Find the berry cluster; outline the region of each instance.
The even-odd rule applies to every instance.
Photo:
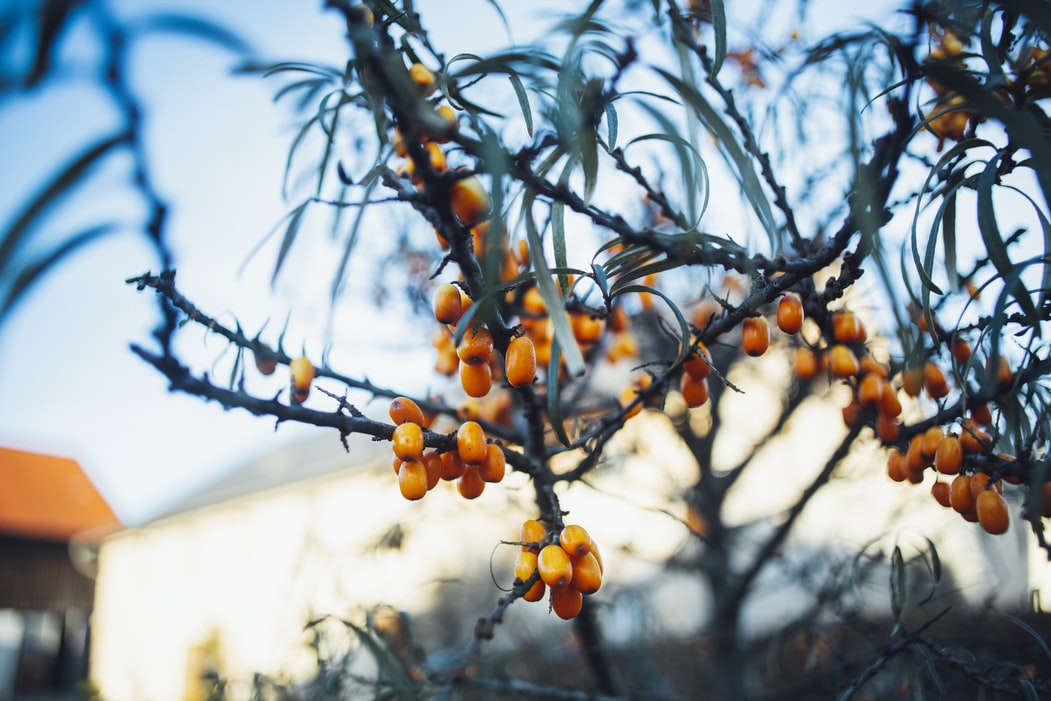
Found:
[[[540,601],[550,589],[549,601],[551,609],[560,617],[567,620],[576,617],[582,609],[584,596],[597,592],[602,585],[603,565],[597,546],[585,529],[578,525],[565,525],[555,538],[554,533],[549,534],[543,524],[536,520],[528,520],[523,523],[520,536],[521,550],[514,564],[515,586],[530,585],[521,598],[527,601]]]

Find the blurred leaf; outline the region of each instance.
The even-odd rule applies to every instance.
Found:
[[[1049,661],[1051,661],[1051,650],[1046,642],[1041,635],[1022,619],[1010,614],[1004,614],[1004,618],[1024,631],[1034,639]]]
[[[595,282],[603,296],[604,301],[608,302],[610,293],[609,282],[604,269],[601,265],[594,263],[592,265],[592,271]]]
[[[287,216],[288,220],[278,253],[271,279],[271,286],[275,283],[278,275],[283,265],[287,255],[296,236],[304,214],[309,203],[309,199],[296,207]]]
[[[268,66],[263,73],[263,77],[267,77],[284,72],[304,72],[311,73],[323,78],[339,80],[342,76],[343,72],[332,67],[302,62],[283,62]]]
[[[55,43],[69,24],[69,17],[84,0],[42,0],[37,7],[39,15],[36,22],[38,33],[32,45],[34,51],[33,62],[24,81],[25,87],[33,87],[50,73],[52,62],[52,54],[55,50]]]
[[[1038,307],[1043,307],[1051,291],[1051,222],[1033,198],[1026,192],[1013,186],[1005,186],[1023,196],[1032,206],[1040,222],[1043,238],[1043,251],[1042,278],[1039,291]]]
[[[62,243],[54,247],[45,254],[22,268],[5,291],[0,306],[0,324],[30,288],[67,257],[84,246],[109,233],[115,229],[115,225],[107,223],[95,226],[66,238]]]
[[[976,186],[977,194],[977,216],[979,228],[989,259],[1002,277],[1006,280],[1012,273],[1015,266],[1007,252],[1006,246],[1000,233],[993,201],[993,189],[998,177],[997,169],[999,158],[993,157],[978,178]],[[1030,319],[1035,321],[1035,305],[1021,281],[1016,279],[1015,283],[1008,288]]]
[[[673,314],[679,327],[680,335],[679,351],[674,363],[678,363],[685,359],[691,349],[691,333],[689,325],[678,306],[669,296],[657,289],[646,285],[629,285],[618,289],[614,296],[631,293],[652,294],[661,298],[667,305]]]
[[[906,576],[904,559],[900,547],[896,545],[892,553],[890,572],[891,604],[893,617],[896,625],[900,623],[907,594],[906,589]]]
[[[590,202],[596,188],[598,172],[598,136],[594,129],[586,128],[579,131],[577,144],[580,150],[580,155],[584,179],[584,191],[583,198],[586,204]]]
[[[188,15],[169,13],[154,13],[144,17],[133,29],[148,31],[160,31],[176,33],[205,40],[237,53],[247,54],[252,52],[252,47],[240,36],[226,27],[199,17]]]
[[[723,0],[711,0],[710,2],[712,27],[713,25],[715,47],[710,74],[710,78],[714,79],[719,72],[723,64],[726,54],[727,49],[726,30],[726,17],[725,8]]]
[[[282,197],[288,199],[288,185],[295,154],[300,144],[314,125],[319,120],[319,115],[315,114],[303,124],[292,139],[286,159],[282,182]]]
[[[347,620],[341,620],[343,624],[352,631],[372,655],[382,674],[382,678],[389,682],[399,698],[415,698],[413,691],[413,684],[402,664],[385,643],[381,641],[371,628],[362,628]]]
[[[608,101],[604,103],[603,108],[606,119],[607,129],[607,149],[612,152],[616,147],[619,125],[617,112],[612,102]]]
[[[950,291],[954,293],[959,292],[959,276],[957,268],[956,221],[956,193],[955,188],[951,193],[945,196],[939,210],[939,215],[942,219],[943,248],[945,257],[945,270],[948,280]]]
[[[569,446],[570,440],[565,430],[560,393],[560,363],[562,355],[560,344],[557,335],[551,342],[550,356],[547,370],[546,381],[547,386],[546,391],[547,408],[551,425],[556,436],[563,446]],[[573,340],[574,347],[577,344]]]
[[[521,79],[513,69],[509,69],[508,77],[515,92],[525,123],[528,135],[532,138],[534,129],[532,111],[529,102],[527,93]]]
[[[343,247],[340,259],[338,263],[330,290],[330,301],[334,303],[343,285],[351,255],[357,242],[359,234],[364,218],[366,207],[360,207],[357,211]],[[377,186],[378,181],[374,180],[366,186],[362,195],[362,200],[367,201]]]
[[[557,268],[567,268],[567,254],[565,236],[565,204],[560,201],[552,201],[550,209],[552,237],[552,245],[554,256],[554,263]],[[568,291],[569,281],[568,275],[564,273],[558,273],[559,287],[564,294]]]

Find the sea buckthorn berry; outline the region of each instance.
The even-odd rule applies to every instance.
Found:
[[[992,442],[992,438],[988,434],[973,426],[964,426],[963,430],[960,435],[960,442],[964,452],[968,454],[977,454],[983,452]]]
[[[986,372],[1000,388],[1008,386],[1013,382],[1014,374],[1007,358],[1001,355],[998,358],[995,369],[993,366],[993,359],[989,358],[986,362]]]
[[[442,105],[436,109],[435,114],[439,117],[455,131],[458,127],[458,121],[454,110],[450,107],[446,105]],[[434,140],[438,143],[444,143],[449,140],[446,138],[435,138]]]
[[[537,571],[537,554],[529,550],[524,550],[519,553],[516,559],[514,567],[515,579],[523,583],[529,581]],[[537,578],[536,582],[521,597],[526,601],[534,602],[541,600],[546,592],[546,586],[542,580]]]
[[[564,620],[569,620],[574,618],[579,614],[582,609],[583,601],[583,596],[580,591],[573,587],[569,586],[552,588],[550,594],[550,602],[551,610]]]
[[[443,468],[442,461],[438,454],[433,451],[427,451],[422,455],[421,460],[426,469],[428,491],[432,489],[437,485],[441,478]]]
[[[542,580],[550,587],[554,588],[567,586],[572,580],[573,575],[572,560],[563,548],[557,544],[550,544],[543,547],[538,554],[538,568]]]
[[[859,384],[857,392],[857,398],[860,404],[864,405],[875,404],[882,398],[885,381],[880,375],[873,373],[869,373],[864,376]]]
[[[973,509],[975,505],[975,501],[970,490],[970,477],[961,474],[956,476],[950,484],[950,503],[952,508],[959,513],[963,514]]]
[[[906,456],[896,449],[891,451],[886,464],[886,469],[888,477],[896,482],[903,482],[906,478],[906,464],[905,466]]]
[[[424,414],[420,408],[413,400],[406,397],[396,397],[390,402],[389,413],[390,417],[395,424],[412,423],[422,426],[425,424]]]
[[[853,312],[848,311],[844,311],[833,314],[833,337],[837,342],[850,344],[863,343],[867,337],[866,331],[861,321]]]
[[[878,407],[879,413],[892,417],[896,417],[900,415],[902,411],[902,406],[897,396],[897,392],[889,382],[884,382]]]
[[[620,360],[637,357],[639,352],[639,346],[638,341],[634,334],[630,331],[622,331],[615,334],[612,342],[609,346],[606,353],[606,358],[608,362],[613,363],[619,362]]]
[[[683,363],[683,368],[687,374],[693,378],[698,380],[706,378],[710,374],[712,359],[710,354],[705,346],[702,342],[696,341],[696,349],[691,352]]]
[[[392,460],[392,465],[395,475],[399,474],[401,467],[404,463],[402,459],[395,455]]]
[[[983,402],[976,405],[971,408],[970,415],[975,424],[985,426],[991,425],[993,423],[993,419],[991,411],[987,402]]]
[[[628,330],[630,326],[630,318],[627,311],[623,306],[618,304],[612,308],[608,321],[608,326],[611,331],[617,333],[623,332]]]
[[[295,403],[301,403],[305,401],[309,394],[310,388],[315,376],[315,369],[312,363],[303,355],[292,360],[289,364],[291,389]]]
[[[466,465],[479,465],[485,460],[487,453],[487,440],[483,429],[477,422],[468,420],[461,425],[457,432],[457,451],[460,457]]]
[[[933,361],[928,361],[923,368],[924,384],[929,397],[936,399],[946,396],[949,392],[948,382],[944,373],[938,365]]]
[[[1042,492],[1042,504],[1041,515],[1045,518],[1051,518],[1051,481],[1046,481],[1041,488]]]
[[[954,475],[959,473],[962,463],[962,459],[963,451],[958,437],[952,434],[948,434],[939,443],[934,456],[934,466],[940,473],[948,475]]]
[[[445,480],[449,481],[459,478],[463,473],[465,468],[464,464],[457,451],[452,450],[445,452],[440,455],[441,465],[441,478]]]
[[[563,550],[572,557],[576,558],[581,557],[591,552],[592,541],[587,531],[581,526],[573,524],[569,524],[564,527],[559,535],[559,543]]]
[[[402,496],[408,500],[417,500],[423,497],[428,490],[427,468],[421,461],[409,461],[404,463],[398,473],[399,487]]]
[[[829,366],[831,373],[835,376],[844,378],[852,376],[857,374],[860,368],[857,358],[851,349],[842,343],[833,345],[830,351],[829,362]]]
[[[421,63],[415,62],[409,67],[409,74],[412,81],[421,91],[424,95],[428,95],[432,93],[436,86],[436,79],[434,73],[428,68]]]
[[[940,427],[932,426],[922,434],[921,450],[925,458],[929,459],[933,458],[941,442],[944,438],[944,433]]]
[[[600,589],[602,581],[602,573],[599,567],[597,559],[590,552],[580,557],[573,558],[572,563],[573,574],[571,583],[573,587],[585,595],[593,594]]]
[[[461,363],[459,367],[459,375],[462,388],[468,396],[478,398],[486,396],[491,389],[493,380],[490,364],[475,364]]]
[[[907,368],[902,373],[902,386],[907,395],[914,397],[918,397],[923,388],[924,380],[924,373],[922,368]]]
[[[489,444],[487,447],[487,454],[479,469],[479,473],[484,481],[491,483],[498,483],[504,478],[506,470],[506,458],[502,449],[497,444]]]
[[[474,174],[455,181],[450,188],[450,206],[454,214],[464,226],[473,226],[487,217],[490,209],[490,202],[489,197],[480,180]]]
[[[521,528],[519,540],[523,543],[531,543],[534,545],[522,545],[522,550],[531,550],[534,552],[539,552],[540,544],[546,536],[546,529],[542,523],[534,519],[529,519],[524,522]]]
[[[949,483],[941,481],[936,481],[932,486],[931,493],[935,500],[942,506],[947,508],[951,508],[950,495],[950,487]]]
[[[895,442],[900,434],[900,425],[895,417],[881,412],[877,414],[874,427],[877,435],[884,444],[890,444]]]
[[[482,494],[484,490],[486,482],[482,479],[477,466],[471,465],[467,465],[457,481],[457,488],[462,497],[466,499],[472,499],[476,498]]]
[[[953,340],[952,347],[952,354],[957,363],[961,365],[965,364],[970,358],[972,355],[972,350],[969,342],[965,339],[957,337]]]
[[[680,392],[688,407],[693,408],[702,406],[709,399],[709,387],[707,378],[696,379],[687,373],[683,373],[680,383]]]
[[[638,389],[634,385],[630,385],[622,390],[618,398],[619,403],[622,409],[632,406],[626,413],[625,418],[632,418],[641,412],[642,406],[641,402],[632,405],[639,397]]]
[[[866,374],[876,374],[885,380],[889,378],[889,369],[870,355],[866,355],[859,360],[859,372]]]
[[[465,333],[457,350],[457,354],[462,362],[472,365],[488,364],[493,352],[493,339],[489,331],[485,328],[473,327]]]
[[[463,310],[461,294],[462,290],[456,285],[452,283],[444,283],[436,289],[433,306],[434,314],[437,321],[444,324],[456,324],[462,316]]]
[[[923,482],[925,470],[927,468],[914,469],[907,466],[906,473],[906,480],[911,484],[919,484]]]
[[[923,435],[921,434],[913,437],[910,441],[906,455],[906,465],[909,470],[923,470],[930,464],[923,452],[922,448],[923,442]]]
[[[537,362],[536,349],[532,340],[525,336],[520,336],[511,340],[505,354],[505,376],[509,384],[515,387],[524,387],[532,384],[536,376]]]
[[[585,346],[597,342],[601,337],[605,329],[605,321],[600,318],[591,316],[584,313],[570,313],[570,319],[571,329],[578,344]]]
[[[534,285],[528,288],[523,295],[522,301],[523,311],[527,315],[533,318],[538,318],[547,314],[547,308],[542,296],[537,286]]]
[[[801,380],[806,380],[811,379],[817,375],[820,369],[818,358],[812,350],[806,347],[800,347],[795,349],[794,362],[794,373],[797,378]]]
[[[779,329],[783,332],[789,334],[796,334],[801,329],[804,317],[804,312],[802,303],[800,299],[797,295],[790,293],[783,296],[779,302],[776,316]]]
[[[276,371],[277,363],[277,359],[273,352],[264,346],[262,346],[253,353],[256,367],[261,374],[268,376],[272,374]]]
[[[1009,514],[1007,505],[1003,497],[995,491],[987,490],[980,493],[976,499],[976,510],[979,524],[987,532],[994,535],[1004,534],[1009,528]]]
[[[763,355],[768,349],[770,340],[768,323],[764,316],[744,318],[742,325],[742,348],[748,356],[757,357]]]
[[[848,427],[854,427],[857,423],[860,417],[862,407],[856,400],[852,400],[850,403],[843,407],[841,411],[844,424]]]
[[[990,489],[1002,493],[1003,489],[1002,482],[998,480],[990,484],[990,479],[989,475],[983,472],[976,472],[971,475],[969,484],[972,496],[976,498],[982,492]]]
[[[418,461],[423,453],[424,441],[421,427],[414,423],[402,423],[395,428],[392,439],[394,453],[401,459],[407,461]]]

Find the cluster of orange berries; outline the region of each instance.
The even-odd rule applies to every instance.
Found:
[[[407,397],[397,397],[390,403],[389,414],[396,427],[392,435],[393,463],[402,496],[409,500],[419,500],[441,480],[456,481],[458,491],[464,498],[473,499],[481,495],[487,483],[501,482],[506,472],[506,457],[498,444],[488,442],[484,429],[475,421],[464,421],[456,432],[456,449],[440,453],[425,450],[423,430],[430,422],[416,403]]]
[[[514,565],[515,585],[522,585],[532,581],[532,585],[521,597],[528,602],[540,601],[550,591],[549,601],[551,609],[562,619],[572,619],[580,613],[583,605],[583,596],[597,592],[602,585],[603,563],[597,546],[585,529],[578,525],[565,525],[555,538],[550,536],[542,523],[533,519],[523,522],[520,535],[521,548]]]

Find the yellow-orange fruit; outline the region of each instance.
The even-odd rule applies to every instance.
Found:
[[[618,400],[622,409],[627,407],[637,400],[639,396],[637,388],[629,385],[621,391]],[[642,408],[642,402],[632,405],[626,414],[626,418],[631,418],[638,414]]]
[[[970,358],[972,354],[972,350],[969,342],[965,339],[957,337],[953,340],[952,347],[952,354],[957,363],[961,365],[965,364]]]
[[[583,595],[576,588],[569,586],[552,588],[550,594],[550,602],[551,610],[564,620],[569,620],[576,617],[580,613],[583,603]]]
[[[993,424],[993,417],[988,403],[983,402],[971,408],[970,415],[975,424],[986,426]]]
[[[538,568],[542,580],[550,587],[564,587],[570,583],[573,575],[572,560],[563,548],[557,544],[550,544],[543,547],[538,554]]]
[[[976,507],[978,522],[985,531],[994,535],[1004,534],[1009,528],[1009,514],[1006,502],[1000,494],[992,490],[987,490],[980,493],[976,500]]]
[[[841,343],[855,344],[864,342],[867,338],[867,334],[861,321],[853,312],[846,311],[833,314],[833,336],[835,340]]]
[[[616,333],[627,331],[630,326],[630,318],[627,312],[623,306],[618,304],[612,308],[608,321],[608,326],[610,330]],[[528,260],[524,256],[522,260]]]
[[[395,455],[392,459],[392,465],[395,475],[399,474],[401,467],[405,461]]]
[[[841,410],[844,423],[847,427],[853,427],[857,424],[861,411],[861,405],[855,400],[853,400]]]
[[[906,456],[896,449],[891,451],[886,464],[886,470],[889,478],[896,482],[903,482],[906,478]]]
[[[425,424],[424,414],[420,408],[412,399],[405,397],[396,397],[390,402],[389,413],[390,417],[395,424],[412,423],[422,426]]]
[[[523,583],[529,581],[537,571],[537,554],[529,550],[522,550],[518,555],[515,562],[514,569],[515,579]],[[546,591],[546,586],[542,580],[537,578],[536,582],[521,596],[526,601],[534,602],[542,599]]]
[[[811,379],[817,375],[820,369],[818,359],[812,350],[806,347],[800,347],[795,350],[794,363],[794,373],[797,378],[803,380]]]
[[[437,321],[446,324],[456,324],[462,316],[463,310],[461,295],[462,291],[457,285],[450,283],[444,283],[436,289],[433,305],[434,314]]]
[[[990,489],[1002,494],[1003,488],[1002,483],[998,480],[990,485],[990,479],[988,474],[981,472],[977,472],[971,475],[969,485],[972,497],[976,498],[982,492]]]
[[[575,524],[568,524],[562,530],[559,535],[559,543],[563,550],[572,557],[576,558],[581,557],[591,552],[592,542],[589,534],[583,527]]]
[[[506,470],[506,459],[503,451],[497,444],[488,444],[486,456],[479,468],[479,473],[484,481],[492,483],[498,483],[504,478]]]
[[[582,556],[572,559],[572,586],[583,594],[588,595],[595,593],[601,588],[602,574],[596,558],[590,552]]]
[[[593,317],[584,313],[570,313],[570,324],[574,337],[578,344],[585,346],[597,342],[601,337],[605,329],[605,322],[602,318]]]
[[[522,550],[531,550],[534,552],[539,552],[540,547],[539,543],[543,540],[546,535],[546,529],[540,521],[533,519],[529,519],[524,522],[521,528],[519,540],[523,543],[532,543],[535,545],[522,545]]]
[[[423,497],[428,490],[427,468],[421,461],[410,461],[404,463],[398,473],[399,488],[403,497],[409,500],[417,500]]]
[[[441,459],[437,453],[433,451],[427,451],[422,455],[421,460],[426,469],[427,483],[427,489],[431,490],[437,485],[441,478],[443,468]]]
[[[480,424],[474,421],[465,421],[459,428],[457,432],[457,451],[460,457],[466,465],[479,465],[485,460],[487,453],[487,442],[485,433]]]
[[[455,215],[464,226],[473,226],[486,217],[490,209],[490,202],[489,197],[481,182],[476,176],[470,175],[455,182],[449,189],[450,207]]]
[[[960,474],[955,477],[950,485],[950,503],[952,508],[956,511],[962,514],[969,512],[975,507],[975,500],[970,490],[970,477]]]
[[[987,359],[986,364],[986,370],[990,377],[993,378],[997,386],[1002,388],[1009,385],[1013,382],[1014,374],[1006,357],[1000,355],[995,369],[993,367],[992,358]]]
[[[462,497],[468,499],[472,499],[476,498],[482,494],[484,490],[486,482],[482,479],[477,466],[471,465],[467,465],[461,475],[457,480],[457,488]]]
[[[303,355],[292,360],[289,364],[291,388],[295,403],[301,403],[305,401],[309,394],[310,388],[315,376],[315,369],[312,363]]]
[[[906,455],[906,465],[909,470],[922,470],[930,464],[922,449],[923,443],[923,434],[912,437],[910,441]]]
[[[937,399],[946,396],[949,392],[948,382],[944,373],[938,365],[933,361],[928,361],[923,367],[924,384],[928,395],[932,398]]]
[[[421,63],[415,62],[409,67],[409,74],[412,81],[421,91],[424,95],[428,95],[432,93],[436,86],[436,79],[434,73],[428,68]]]
[[[486,396],[491,389],[493,379],[490,364],[478,364],[460,363],[459,368],[459,376],[462,388],[468,396],[478,398]]]
[[[962,459],[963,451],[958,437],[952,434],[948,434],[939,443],[934,456],[934,466],[941,474],[952,475],[958,474],[962,465]]]
[[[510,385],[517,387],[524,387],[532,384],[536,376],[537,362],[536,349],[532,340],[524,335],[511,340],[505,354],[505,376]]]
[[[711,373],[711,364],[712,360],[710,354],[704,344],[698,341],[696,350],[692,351],[683,364],[683,368],[688,375],[697,380],[706,378]]]
[[[897,396],[897,392],[890,383],[885,381],[882,386],[882,393],[879,399],[879,413],[892,417],[896,417],[900,415],[902,411],[902,406]]]
[[[864,355],[859,361],[859,372],[863,374],[875,374],[886,380],[889,376],[889,369],[870,355]]]
[[[860,367],[857,358],[851,349],[842,343],[837,343],[831,348],[829,358],[829,367],[832,374],[838,377],[849,377],[857,374]]]
[[[783,296],[779,302],[777,310],[777,323],[780,330],[785,333],[790,334],[798,333],[802,326],[804,315],[803,305],[800,299],[797,295],[789,293]]]
[[[630,331],[622,331],[615,334],[612,342],[607,349],[606,358],[610,363],[615,363],[623,359],[637,357],[639,352],[639,346],[638,341],[634,334]]]
[[[921,448],[924,456],[929,460],[933,458],[939,446],[945,435],[941,428],[936,426],[932,426],[926,430],[922,436]]]
[[[886,382],[881,376],[875,373],[869,373],[864,376],[859,384],[857,392],[857,398],[860,404],[864,405],[875,404],[881,400]]]
[[[770,340],[768,323],[764,316],[745,318],[742,323],[742,348],[748,356],[757,357],[763,355],[768,349]]]
[[[701,406],[708,400],[709,394],[709,387],[707,378],[703,378],[697,379],[687,373],[683,373],[680,383],[680,391],[687,406],[693,408]]]
[[[900,425],[895,417],[880,412],[877,415],[874,428],[877,435],[884,444],[890,444],[895,442],[900,434]]]
[[[924,380],[924,373],[922,368],[907,368],[902,373],[902,385],[905,392],[912,397],[918,397],[923,388]]]
[[[424,440],[421,427],[414,423],[402,423],[395,428],[392,439],[394,453],[401,459],[407,461],[416,461],[420,459],[424,446]]]
[[[445,104],[437,108],[435,113],[438,117],[452,128],[454,133],[458,127],[458,122],[457,117],[453,109]],[[434,141],[438,143],[446,143],[449,138],[441,137],[435,137]]]
[[[532,318],[538,318],[547,314],[547,308],[539,289],[534,285],[526,290],[522,298],[522,305],[524,314]]]
[[[991,445],[992,441],[991,437],[983,431],[972,425],[965,425],[960,436],[960,442],[964,452],[968,454],[975,454],[983,452],[987,446]]]
[[[452,450],[440,454],[441,466],[441,479],[449,481],[459,478],[463,474],[464,468],[464,464],[457,451]]]
[[[487,364],[490,360],[493,352],[493,337],[486,328],[473,327],[464,334],[456,353],[462,362],[473,365]]]
[[[950,495],[950,487],[948,482],[936,481],[932,486],[931,493],[935,500],[944,507],[951,508]]]

